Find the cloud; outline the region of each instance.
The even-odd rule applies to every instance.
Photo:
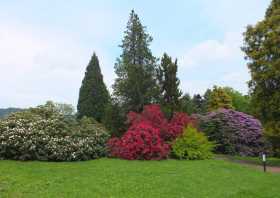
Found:
[[[81,42],[65,32],[57,32],[53,30],[41,31],[35,27],[25,26],[14,23],[5,24],[0,22],[0,57],[1,79],[0,90],[1,88],[1,102],[0,106],[5,107],[12,105],[24,107],[37,105],[43,103],[47,100],[53,100],[67,103],[76,104],[80,85],[85,71],[86,66],[92,54],[93,50],[80,44]],[[109,55],[105,53],[103,49],[95,44],[95,50],[99,56],[104,76],[106,76],[105,80],[109,85],[113,78]]]
[[[218,28],[222,29],[224,31],[244,31],[244,28],[249,24],[255,24],[259,20],[263,18],[266,10],[271,0],[231,0],[202,0],[203,4],[203,12],[208,19],[209,23],[210,23]]]
[[[34,1],[11,3],[1,3],[0,14],[0,57],[1,79],[0,107],[15,106],[24,107],[37,105],[51,99],[60,102],[76,104],[80,85],[88,62],[94,49],[99,58],[105,82],[110,89],[115,77],[113,69],[115,58],[120,54],[120,50],[117,46],[121,41],[122,34],[127,20],[129,10],[133,7],[140,12],[141,19],[145,19],[144,24],[148,24],[148,30],[154,30],[155,40],[152,46],[153,51],[160,57],[164,50],[179,59],[179,75],[184,92],[200,93],[214,84],[231,85],[240,90],[246,91],[246,81],[250,78],[240,48],[242,44],[242,33],[247,24],[252,24],[262,18],[270,0],[215,0],[194,0],[186,3],[178,0],[175,15],[170,16],[166,23],[162,24],[161,20],[166,16],[164,9],[169,10],[168,4],[162,5],[157,17],[154,17],[154,10],[158,8],[158,3],[151,4],[148,9],[140,3],[131,2],[125,5],[114,2],[90,2],[82,3],[63,1],[52,4],[45,2]],[[194,20],[186,22],[186,18],[197,18]],[[23,5],[27,9],[22,9]]]
[[[182,88],[183,90],[192,94],[198,93],[202,94],[207,90],[205,89],[211,88],[215,85],[224,86],[230,86],[242,92],[243,93],[247,93],[248,90],[246,82],[250,79],[250,76],[244,60],[244,55],[240,48],[242,45],[242,39],[241,32],[226,32],[224,37],[221,41],[215,40],[207,40],[194,45],[194,46],[187,50],[183,54],[179,60],[180,67],[179,68],[179,73],[182,83]],[[182,73],[188,74],[183,76]]]
[[[179,60],[183,68],[188,69],[192,69],[198,67],[205,67],[212,64],[217,62],[222,63],[229,62],[233,60],[239,59],[242,55],[240,48],[242,41],[241,33],[234,32],[227,33],[222,41],[214,40],[207,40],[202,42],[195,45],[189,49],[183,54]]]

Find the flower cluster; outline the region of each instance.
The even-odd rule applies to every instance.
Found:
[[[50,113],[49,108],[45,107],[39,107],[16,113],[3,120],[0,120],[0,159],[32,160],[65,161],[70,161],[94,159],[106,155],[106,147],[105,145],[108,138],[107,132],[101,128],[99,128],[92,126],[93,133],[89,134],[87,133],[83,134],[78,132],[70,131],[71,129],[63,119],[63,117],[59,113],[53,112]]]
[[[169,150],[169,145],[164,142],[160,137],[160,133],[158,129],[145,122],[142,122],[138,124],[131,126],[121,139],[116,138],[112,138],[108,143],[109,148],[111,151],[111,155],[117,157],[130,160],[136,159],[139,160],[159,160],[167,157]]]
[[[264,145],[263,134],[263,130],[260,121],[251,116],[244,113],[232,110],[224,109],[220,109],[217,111],[212,112],[204,116],[200,116],[200,129],[208,135],[210,139],[216,142],[218,146],[217,145],[216,151],[220,153],[247,156],[255,156],[260,154],[263,150]]]
[[[183,113],[176,113],[170,122],[167,120],[161,110],[159,105],[146,105],[142,113],[138,113],[132,112],[128,113],[128,122],[130,126],[127,132],[120,138],[114,138],[110,139],[108,143],[108,147],[112,157],[118,157],[131,160],[133,159],[154,160],[158,160],[166,158],[169,154],[170,150],[170,143],[178,136],[182,133],[184,127],[194,121],[190,117]]]

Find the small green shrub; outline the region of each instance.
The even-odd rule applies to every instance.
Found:
[[[182,159],[197,160],[208,159],[212,157],[213,156],[212,151],[214,148],[214,144],[208,140],[206,136],[195,128],[191,126],[188,126],[188,127],[184,129],[183,134],[176,139],[172,146],[172,149],[173,153],[177,158]]]

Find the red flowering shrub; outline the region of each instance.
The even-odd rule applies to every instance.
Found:
[[[153,127],[149,123],[143,122],[131,126],[128,130],[123,136],[123,137],[119,139],[117,138],[113,138],[109,140],[108,145],[109,148],[113,157],[119,157],[124,159],[133,160],[158,160],[166,158],[168,156],[170,149],[169,145],[164,142],[160,137],[160,133],[159,130]]]
[[[166,141],[170,141],[174,140],[177,136],[181,134],[185,126],[191,124],[195,125],[195,120],[189,116],[185,113],[175,113],[170,122],[168,122],[160,108],[160,105],[154,104],[152,105],[146,105],[144,108],[143,112],[140,114],[133,112],[129,112],[128,116],[128,120],[129,124],[133,125],[138,124],[144,121],[149,124],[155,128],[159,129],[161,138]]]
[[[167,142],[171,143],[176,137],[182,133],[184,127],[189,124],[194,123],[194,119],[190,117],[184,113],[175,113],[173,118],[168,122],[161,110],[159,105],[147,105],[141,113],[129,112],[127,116],[130,126],[127,132],[120,138],[114,138],[110,139],[108,143],[108,147],[112,157],[118,157],[126,159],[138,159],[149,160],[153,159],[157,160],[165,158],[169,155],[170,147]]]
[[[168,125],[168,128],[167,133],[165,133],[163,138],[166,140],[173,140],[181,134],[182,134],[184,127],[191,124],[192,125],[194,126],[195,124],[195,120],[191,117],[189,116],[185,113],[180,113],[178,112],[174,114]]]

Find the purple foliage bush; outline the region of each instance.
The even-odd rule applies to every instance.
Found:
[[[244,113],[228,109],[220,109],[216,111],[211,112],[204,116],[199,116],[199,128],[208,136],[211,141],[215,141],[217,145],[216,150],[217,153],[246,156],[257,156],[263,151],[264,147],[263,130],[260,121],[251,116]]]

